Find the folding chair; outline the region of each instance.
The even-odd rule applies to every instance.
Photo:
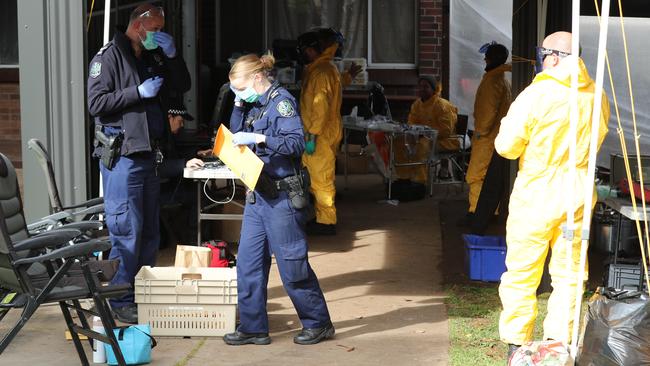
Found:
[[[109,241],[95,240],[75,242],[81,235],[81,231],[74,229],[58,229],[30,237],[25,222],[15,169],[7,157],[0,153],[0,286],[16,293],[12,301],[0,304],[2,316],[12,309],[22,308],[22,314],[15,325],[0,342],[0,354],[4,351],[25,324],[42,304],[58,302],[82,365],[89,364],[80,339],[79,334],[87,336],[92,348],[92,338],[108,344],[112,347],[119,365],[126,365],[113,331],[115,324],[106,301],[107,298],[121,296],[130,290],[130,284],[102,286],[101,271],[93,271],[91,257],[94,252],[108,250],[111,246]],[[106,335],[93,331],[85,315],[99,316],[106,331]],[[79,300],[93,299],[95,310],[82,309]],[[75,311],[81,324],[74,323],[70,310]]]
[[[84,221],[92,220],[97,220],[100,214],[104,214],[103,198],[99,197],[77,204],[70,206],[64,206],[60,199],[51,158],[47,150],[41,142],[37,139],[33,138],[28,141],[28,148],[33,151],[45,175],[50,203],[50,210],[51,214],[27,225],[28,231],[32,234],[40,233],[75,222],[79,223],[79,218]],[[83,231],[91,229],[95,229],[95,221],[89,227],[84,224],[78,224],[69,227],[73,227]]]
[[[468,115],[457,115],[457,121],[455,127],[455,133],[446,138],[459,141],[459,146],[458,150],[450,151],[436,151],[435,157],[431,160],[429,172],[430,186],[430,195],[433,195],[433,185],[463,184],[465,180],[465,176],[467,169],[468,161],[467,156],[468,156],[466,143],[467,137]],[[436,171],[440,169],[446,169],[451,176],[451,180],[442,182],[437,178]],[[443,167],[443,162],[446,162],[447,166]],[[455,173],[460,174],[457,178]]]

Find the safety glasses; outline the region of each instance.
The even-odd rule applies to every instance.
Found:
[[[546,57],[550,55],[554,55],[561,58],[566,57],[570,55],[570,53],[565,52],[553,49],[541,47],[536,47],[536,60],[535,69],[536,73],[542,72],[543,68],[543,63]]]
[[[164,18],[165,14],[164,13],[164,9],[161,7],[155,7],[146,11],[140,15],[138,16],[141,17],[150,17],[159,16]]]

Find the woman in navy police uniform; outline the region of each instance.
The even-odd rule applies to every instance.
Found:
[[[233,65],[229,74],[231,88],[236,95],[235,104],[230,123],[234,144],[249,146],[264,163],[262,174],[254,191],[248,193],[245,208],[237,260],[238,290],[238,301],[240,324],[235,332],[224,336],[224,341],[230,345],[255,344],[270,344],[268,318],[266,310],[268,278],[272,255],[274,255],[284,287],[292,301],[304,328],[293,340],[298,344],[315,344],[334,335],[334,330],[324,297],[315,274],[308,262],[308,251],[304,227],[304,209],[294,207],[286,183],[297,177],[305,144],[302,122],[296,106],[296,102],[289,92],[270,80],[268,75],[275,63],[272,55],[259,56],[251,54],[239,58]]]

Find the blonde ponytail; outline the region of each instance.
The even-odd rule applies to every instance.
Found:
[[[260,72],[264,73],[266,76],[273,68],[275,63],[275,59],[269,50],[268,53],[260,57],[255,54],[248,54],[238,58],[233,65],[229,73],[229,78],[233,80],[238,78],[250,76]]]

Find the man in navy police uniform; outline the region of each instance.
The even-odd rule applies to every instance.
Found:
[[[116,31],[114,38],[100,50],[90,63],[88,83],[88,109],[103,133],[108,136],[122,135],[123,139],[119,155],[114,166],[108,167],[100,161],[105,203],[106,219],[112,245],[110,259],[120,259],[120,264],[112,283],[116,284],[133,283],[136,273],[142,266],[155,264],[159,246],[159,197],[160,185],[156,170],[163,157],[158,145],[163,136],[167,117],[166,99],[170,92],[182,93],[190,89],[191,81],[185,62],[177,53],[173,37],[161,31],[165,24],[163,8],[145,4],[138,7],[132,12],[126,32]],[[129,323],[137,323],[137,310],[132,292],[123,297],[111,300],[111,307],[118,320]],[[99,144],[92,155],[100,156],[104,147]]]

